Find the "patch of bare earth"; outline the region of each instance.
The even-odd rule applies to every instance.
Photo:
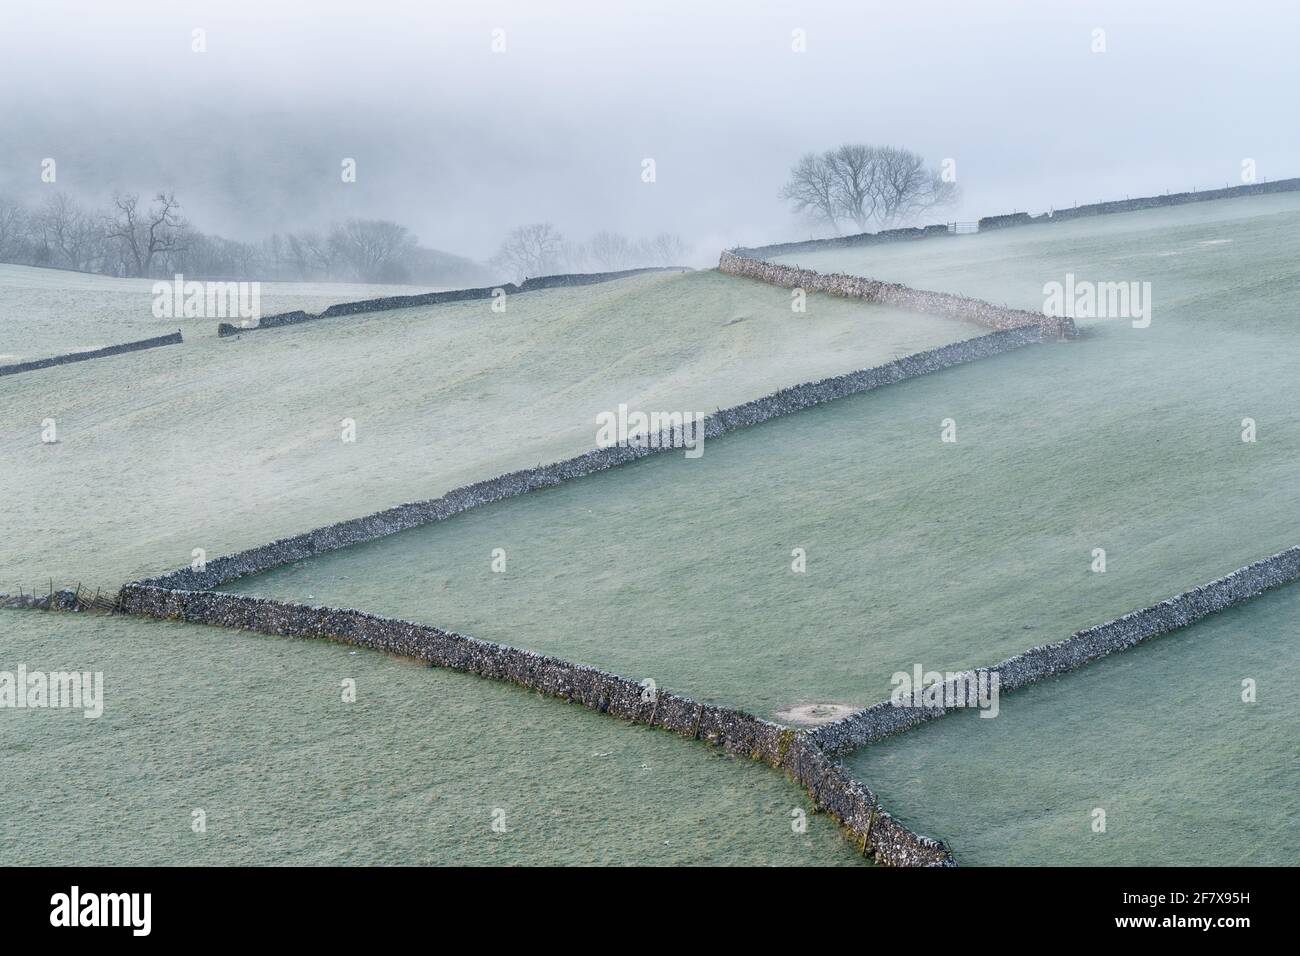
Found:
[[[823,702],[791,706],[775,712],[774,717],[782,723],[805,726],[818,726],[841,719],[856,711],[858,708],[848,705]]]

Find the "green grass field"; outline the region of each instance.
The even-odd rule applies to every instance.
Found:
[[[0,263],[0,365],[20,362],[154,337],[181,329],[186,339],[215,336],[218,319],[155,318],[152,309],[154,280],[120,278]],[[433,290],[422,287],[369,285],[349,283],[263,282],[261,286],[261,314],[266,315],[300,309],[316,313],[335,303]]]
[[[1300,290],[1300,197],[1267,197],[836,253],[851,262],[798,262],[1039,309],[1043,282],[1064,277],[1153,282],[1153,322],[1085,321],[1079,340],[1025,349],[829,404],[708,442],[701,460],[666,454],[238,582],[229,589],[399,616],[565,657],[768,717],[797,703],[871,704],[888,696],[893,671],[983,665],[1155,601],[1300,542],[1300,350],[1294,303]],[[189,563],[194,547],[213,557],[594,447],[596,414],[618,406],[705,411],[985,332],[978,327],[816,295],[794,315],[788,290],[705,271],[513,296],[503,316],[476,301],[215,338],[215,324],[178,346],[0,379],[0,591],[75,584],[105,588]],[[805,797],[768,769],[512,688],[339,646],[145,621],[0,612],[0,664],[104,670],[109,691],[106,717],[34,712],[0,717],[18,783],[0,797],[0,863],[40,845],[41,863],[72,860],[78,834],[112,819],[100,851],[115,862],[858,862],[824,819],[794,835],[789,814]],[[950,840],[961,862],[1271,862],[1269,832],[1290,840],[1296,708],[1289,693],[1294,588],[1086,670],[1005,698],[999,720],[948,718],[853,756],[855,770],[918,831]],[[34,298],[57,333],[32,356],[165,332],[115,333],[135,307],[97,314],[94,291],[8,293],[0,273],[0,318],[19,319]],[[1260,673],[1261,703],[1240,711],[1239,679]],[[519,821],[509,844],[488,827],[493,806]],[[206,844],[188,828],[194,806],[210,812]],[[1088,812],[1112,807],[1108,834],[1090,834]],[[358,679],[358,703],[342,705],[336,690],[344,676]],[[59,443],[40,443],[43,419],[57,420]],[[356,420],[357,442],[339,440],[343,418]],[[1096,547],[1107,550],[1106,573],[1089,570]],[[806,550],[807,572],[791,571],[793,548]],[[1243,418],[1256,421],[1257,441],[1241,441]],[[940,441],[946,418],[956,420],[956,443]],[[1229,796],[1230,762],[1247,782]],[[506,551],[505,573],[491,571],[495,548]],[[1152,680],[1176,690],[1151,703]]]
[[[124,581],[189,564],[194,547],[213,557],[404,502],[438,496],[452,488],[500,473],[582,453],[596,445],[596,414],[624,402],[653,409],[711,411],[802,381],[889,361],[895,356],[982,333],[978,326],[815,297],[807,315],[791,315],[788,291],[712,273],[650,275],[588,287],[519,294],[497,315],[486,302],[461,303],[311,323],[228,339],[202,338],[177,346],[0,378],[0,485],[5,495],[0,591],[75,583],[115,590]],[[42,421],[56,420],[59,444],[41,444]],[[357,442],[344,444],[340,422],[355,420]]]
[[[921,832],[951,840],[959,864],[1080,865],[1293,865],[1300,834],[1300,803],[1295,788],[1300,720],[1293,691],[1300,679],[1300,659],[1295,650],[1300,630],[1300,587],[1293,585],[1079,671],[1002,698],[999,717],[985,720],[970,712],[958,713],[862,749],[849,763],[856,776],[869,781],[890,811]],[[1256,703],[1242,702],[1243,680],[1256,681]],[[1105,832],[1093,832],[1093,810],[1105,810]]]
[[[1033,311],[1044,308],[1043,284],[1062,280],[1067,272],[1091,281],[1152,281],[1154,321],[1203,295],[1218,299],[1227,289],[1237,291],[1236,307],[1211,317],[1219,326],[1260,321],[1251,306],[1277,289],[1287,295],[1293,289],[1300,250],[1300,192],[1215,201],[989,231],[979,234],[801,252],[774,257],[773,261],[831,273],[862,275],[923,289],[959,294]],[[1293,311],[1282,318],[1288,326],[1295,324]]]
[[[861,865],[864,861],[797,789],[761,765],[511,687],[338,645],[278,639],[196,626],[80,615],[0,611],[0,668],[102,670],[105,712],[93,721],[72,710],[6,710],[0,714],[0,749],[5,755],[5,785],[0,790],[0,864],[70,865],[88,860],[117,865],[300,864],[425,864]],[[355,680],[356,701],[343,703],[341,681]],[[193,810],[206,812],[206,833],[192,832]],[[807,832],[794,833],[792,812],[807,812]],[[504,810],[505,833],[491,829],[496,809]]]
[[[798,381],[839,373],[981,332],[962,324],[827,299],[805,316],[791,315],[788,292],[711,273],[654,276],[515,297],[501,316],[473,302],[334,320],[218,341],[214,322],[180,346],[0,378],[0,486],[4,493],[0,592],[78,583],[112,592],[126,580],[186,564],[195,546],[214,556],[535,463],[580,453],[595,445],[595,414],[624,402],[713,410]],[[76,857],[79,835],[112,820],[97,854],[117,862],[452,862],[857,863],[861,860],[822,817],[801,836],[791,831],[791,809],[810,809],[799,791],[763,767],[490,682],[335,646],[282,641],[205,628],[93,617],[0,612],[0,666],[102,668],[109,684],[106,716],[94,722],[63,713],[4,713],[0,730],[18,782],[0,797],[0,861],[68,862]],[[66,333],[96,345],[100,313],[50,287],[42,305],[52,317],[64,300]],[[336,707],[338,681],[351,674],[363,689],[353,710]],[[210,823],[206,843],[189,831],[190,809],[206,805]],[[488,813],[505,807],[513,836],[493,840]],[[18,317],[31,303],[0,293],[0,313]],[[40,443],[41,421],[56,418],[59,444]],[[340,442],[339,420],[357,420],[357,444]]]
[[[1289,298],[1280,293],[1244,306],[1233,289],[1171,309],[1147,330],[1103,323],[1081,340],[1021,350],[819,407],[713,441],[697,461],[671,453],[239,582],[236,589],[326,605],[358,607],[549,652],[767,716],[789,705],[824,701],[863,706],[888,697],[891,674],[920,662],[929,670],[983,665],[1167,597],[1300,541],[1300,378],[1295,374],[1300,337],[1284,328]],[[1210,318],[1231,306],[1243,315],[1232,327],[1215,327]],[[1241,442],[1241,420],[1249,415],[1258,422],[1258,441]],[[807,549],[807,573],[791,572],[793,548]],[[956,419],[957,443],[941,442],[943,419]],[[1106,573],[1091,571],[1093,548],[1107,551]],[[490,570],[496,547],[508,554],[505,574]]]

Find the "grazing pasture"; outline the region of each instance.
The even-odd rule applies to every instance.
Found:
[[[702,459],[665,454],[232,583],[236,590],[325,605],[358,607],[554,654],[768,717],[797,704],[867,705],[888,697],[894,672],[985,665],[1185,590],[1300,541],[1300,335],[1287,322],[1297,283],[1281,284],[1244,307],[1235,286],[1169,303],[1148,329],[1098,322],[1079,340],[1019,350],[804,411],[708,442]],[[1235,307],[1238,320],[1217,326],[1211,318]],[[805,551],[807,572],[792,571],[796,547]],[[1246,417],[1256,422],[1256,441],[1242,441]],[[496,548],[507,555],[504,573],[491,569]],[[952,420],[956,442],[944,442],[944,420]],[[1105,572],[1095,571],[1097,549],[1105,550]]]
[[[1295,787],[1299,719],[1293,690],[1300,678],[1296,641],[1300,616],[1300,588],[1292,585],[1073,673],[1001,698],[999,717],[987,720],[963,711],[862,749],[850,762],[855,775],[870,782],[893,813],[921,832],[950,840],[960,864],[1081,865],[1292,865],[1300,835],[1300,806]],[[1255,703],[1242,701],[1245,679],[1255,681]],[[1093,831],[1095,810],[1105,811],[1105,832]]]
[[[121,865],[426,864],[861,865],[865,863],[825,816],[815,815],[799,790],[759,764],[499,684],[332,644],[308,643],[174,623],[58,613],[0,611],[0,670],[24,661],[29,669],[103,672],[103,716],[86,720],[78,710],[0,711],[7,783],[0,791],[0,864],[72,865],[91,849],[96,859]],[[795,808],[807,813],[806,833],[790,827]],[[193,832],[194,810],[205,813],[206,832]],[[344,680],[355,681],[355,702],[343,701]]]
[[[0,378],[0,487],[7,498],[0,523],[7,546],[0,551],[0,590],[65,585],[116,589],[122,582],[190,563],[195,547],[212,557],[404,502],[428,498],[474,480],[583,452],[596,446],[596,415],[625,403],[636,409],[713,411],[800,381],[841,373],[982,332],[963,323],[814,297],[807,315],[792,314],[787,291],[712,273],[647,275],[591,286],[520,294],[497,314],[485,300],[325,320],[228,339],[199,337],[177,346]],[[42,444],[42,422],[54,419],[58,443]],[[344,420],[355,424],[355,442],[344,442]]]

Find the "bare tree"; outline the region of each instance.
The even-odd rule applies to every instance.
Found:
[[[416,248],[416,240],[405,227],[391,221],[352,219],[331,228],[328,244],[336,259],[345,265],[355,278],[365,282],[380,281],[403,281],[406,276],[402,261]]]
[[[161,253],[173,253],[183,249],[191,234],[187,223],[179,214],[180,205],[173,193],[159,192],[148,209],[139,208],[139,195],[115,193],[113,199],[114,212],[105,219],[106,237],[118,240],[124,251],[123,258],[131,275],[142,277],[151,275],[155,258]]]
[[[286,235],[287,257],[295,273],[299,279],[307,279],[310,274],[310,255],[305,242],[298,234],[290,233]]]
[[[838,233],[839,208],[836,193],[837,172],[828,152],[821,155],[810,153],[802,157],[792,170],[790,180],[781,188],[780,197],[792,203],[796,212],[807,216],[815,221],[829,225]]]
[[[19,259],[25,250],[29,227],[27,211],[19,203],[6,197],[0,197],[0,261],[9,262]]]
[[[262,260],[259,250],[255,245],[246,242],[230,241],[230,256],[234,265],[233,276],[243,279],[253,278],[257,273]]]
[[[595,234],[587,244],[588,253],[595,265],[602,271],[615,271],[627,268],[632,262],[635,254],[633,245],[624,234],[608,231],[602,231]]]
[[[55,261],[66,268],[85,272],[101,258],[104,233],[99,224],[65,193],[58,193],[48,199],[42,207],[35,221],[44,245],[49,248]]]
[[[328,279],[333,275],[335,253],[328,242],[317,231],[307,230],[288,235],[289,256],[299,277],[303,279],[309,279],[315,276]]]
[[[642,246],[644,250],[640,263],[644,265],[670,266],[681,265],[686,261],[689,253],[688,247],[679,235],[665,232],[643,241]]]
[[[502,271],[514,279],[539,276],[558,271],[561,267],[561,256],[564,246],[563,236],[549,223],[536,223],[516,228],[507,237],[491,261],[493,267]]]
[[[883,147],[876,150],[875,200],[878,220],[885,227],[903,224],[928,208],[953,202],[956,197],[956,185],[945,181],[938,171],[926,168],[922,157],[908,150],[892,147]]]
[[[928,209],[955,201],[957,194],[956,186],[943,180],[937,170],[927,168],[922,157],[911,151],[894,147],[878,147],[859,144],[846,144],[820,155],[809,154],[801,158],[792,170],[790,178],[780,195],[792,203],[796,212],[806,215],[840,233],[840,220],[848,220],[861,232],[873,224],[885,228],[906,223]]]
[[[388,220],[352,220],[332,228],[327,236],[315,231],[273,235],[261,242],[244,242],[201,232],[180,216],[174,196],[158,194],[151,207],[144,210],[135,195],[115,195],[111,210],[89,213],[64,194],[55,194],[34,214],[18,202],[0,196],[0,261],[37,265],[55,265],[119,276],[185,274],[197,279],[268,278],[296,277],[307,280],[347,275],[367,281],[404,282],[413,280],[438,284],[481,283],[491,278],[482,265],[464,257],[420,247],[404,227]],[[582,245],[562,248],[559,257],[571,256],[574,263],[586,263],[586,251]]]
[[[285,244],[281,236],[277,233],[272,233],[269,238],[263,241],[261,255],[269,271],[270,276],[278,279],[281,275],[281,271],[285,255]]]
[[[155,264],[163,275],[181,273],[194,278],[224,276],[219,246],[220,240],[195,231],[187,237],[184,248],[163,254],[156,259]],[[125,243],[121,244],[124,267],[128,273],[134,268],[133,259]]]
[[[556,266],[570,272],[587,272],[601,268],[592,252],[590,244],[580,242],[565,240],[561,245],[556,257]]]
[[[667,232],[634,240],[621,233],[603,229],[585,243],[560,242],[551,249],[551,253],[530,265],[511,269],[511,275],[534,275],[562,268],[573,271],[588,270],[610,272],[657,265],[679,265],[686,261],[689,249],[679,235]],[[499,253],[494,262],[498,265],[505,264]]]
[[[840,214],[849,218],[860,232],[865,231],[877,213],[880,171],[879,150],[861,144],[846,144],[827,154],[827,160],[833,175],[833,196]]]

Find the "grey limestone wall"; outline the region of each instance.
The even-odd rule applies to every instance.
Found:
[[[733,709],[715,706],[659,689],[650,696],[638,681],[554,657],[469,637],[428,626],[350,610],[308,606],[218,592],[173,590],[144,584],[128,584],[119,594],[119,606],[125,612],[164,619],[250,630],[271,635],[328,639],[424,661],[430,664],[522,686],[604,713],[710,743],[785,771],[808,789],[817,807],[831,813],[867,855],[886,865],[953,866],[947,846],[915,833],[880,808],[873,793],[818,748],[805,734]]]
[[[671,439],[651,445],[596,449],[567,460],[511,473],[457,489],[440,498],[407,504],[312,531],[208,562],[202,570],[186,568],[121,588],[116,605],[128,613],[300,637],[323,637],[424,660],[430,663],[525,686],[606,713],[703,740],[782,769],[807,789],[817,807],[833,815],[863,852],[888,865],[953,866],[951,854],[944,844],[914,833],[881,808],[873,793],[823,752],[808,735],[735,710],[713,706],[660,690],[651,703],[642,699],[643,688],[635,681],[566,661],[421,625],[349,610],[311,607],[206,590],[241,576],[448,517],[474,507],[592,473],[674,447]],[[1039,326],[1026,324],[916,354],[882,365],[791,387],[714,413],[704,421],[707,439],[822,403],[1042,341]]]
[[[673,447],[670,439],[653,446],[623,446],[594,450],[568,460],[504,475],[455,490],[437,499],[407,504],[210,561],[201,571],[186,567],[151,580],[125,585],[117,595],[117,607],[129,613],[301,637],[324,637],[424,660],[434,664],[518,684],[606,713],[702,739],[784,770],[807,789],[817,807],[833,815],[863,852],[888,865],[953,866],[951,854],[944,844],[916,834],[880,808],[873,793],[814,745],[808,735],[735,710],[713,706],[660,690],[651,704],[641,699],[643,688],[635,681],[552,657],[483,641],[435,628],[349,610],[309,607],[206,590],[238,577],[447,517],[477,506],[591,473]],[[715,413],[704,422],[707,439],[821,403],[1040,342],[1039,326],[1026,326],[993,333],[909,356],[884,365],[799,385]]]
[[[0,594],[0,608],[37,610],[78,611],[83,609],[78,599],[78,592],[67,589],[60,589],[39,597],[36,593],[16,595]]]
[[[1105,202],[1054,210],[1031,218],[1032,223],[1066,221],[1077,218],[1187,204],[1191,203],[1295,191],[1300,190],[1300,177],[1268,182],[1262,182],[1202,191],[1191,191]]]
[[[1067,317],[1047,317],[1042,314],[995,305],[981,300],[946,293],[917,290],[903,285],[838,273],[824,274],[812,270],[777,264],[731,251],[723,251],[718,268],[725,273],[749,277],[786,288],[799,288],[844,297],[858,298],[874,303],[971,322],[1000,330],[1030,327],[1041,328],[1043,336],[1053,338],[1074,337],[1076,332],[1073,320]]]
[[[1055,210],[1035,216],[1023,212],[988,216],[979,220],[979,229],[984,230],[1012,226],[1066,221],[1093,216],[1217,200],[1300,190],[1300,177],[1203,191],[1176,193],[1090,204]],[[763,258],[814,250],[849,247],[951,234],[946,223],[922,227],[894,229],[832,238],[781,243],[733,250],[741,254]]]
[[[181,331],[167,335],[110,346],[95,350],[70,353],[43,359],[8,365],[0,366],[0,376],[8,375],[65,364],[84,361],[173,344],[179,344],[183,341]]]
[[[649,455],[672,449],[672,441],[659,441],[658,447],[624,446],[596,449],[572,458],[502,475],[456,489],[439,498],[404,504],[358,518],[343,521],[231,555],[209,560],[202,571],[186,567],[143,582],[169,588],[204,589],[301,559],[444,519],[478,506],[601,471]],[[911,355],[883,365],[787,388],[758,399],[715,412],[704,421],[706,440],[822,403],[1030,345],[1040,340],[1039,326],[1026,326],[993,333]]]
[[[566,274],[525,279],[521,284],[506,283],[496,286],[387,297],[336,304],[316,315],[301,310],[261,317],[257,326],[241,327],[223,322],[218,325],[218,336],[225,337],[263,329],[280,327],[333,317],[463,301],[489,299],[498,287],[509,295],[546,289],[594,284],[648,273],[669,271],[676,272],[689,271],[682,267],[647,267],[608,273]]]
[[[822,239],[813,239],[765,245],[758,247],[744,247],[731,250],[738,254],[754,258],[769,258],[782,255],[808,251],[851,247],[917,239],[950,234],[947,224],[935,224],[930,226],[901,228]]]
[[[1043,679],[1056,676],[1113,653],[1126,650],[1146,640],[1183,628],[1223,609],[1253,597],[1269,589],[1300,579],[1300,545],[1273,555],[1163,601],[1078,632],[1059,642],[1037,646],[983,670],[998,673],[1001,691],[1010,692]],[[840,754],[950,712],[953,708],[925,708],[895,707],[887,700],[815,729],[811,735],[830,754]]]

